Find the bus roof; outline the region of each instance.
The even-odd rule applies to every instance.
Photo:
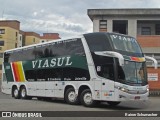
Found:
[[[91,32],[93,33],[88,33],[80,35],[73,37],[67,37],[62,39],[54,40],[47,42],[35,44],[22,47],[18,48],[10,49],[3,52],[5,53],[6,52],[10,52],[18,50],[21,50],[27,48],[36,46],[41,45],[43,45],[56,42],[67,40],[72,39],[79,38],[83,36],[83,35],[87,35],[100,34],[112,34],[110,33],[114,34],[126,36],[131,37],[131,36],[126,35],[118,33],[110,32]]]

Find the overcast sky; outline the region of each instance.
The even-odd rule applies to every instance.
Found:
[[[87,14],[87,9],[119,8],[160,8],[160,0],[0,0],[0,19],[11,20],[17,20],[21,22],[21,27],[20,29],[24,31],[32,31],[36,32],[40,34],[44,33],[51,32],[59,33],[61,37],[68,37],[78,35],[83,33],[92,32],[92,22],[89,18]]]

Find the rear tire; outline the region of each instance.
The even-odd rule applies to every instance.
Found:
[[[94,107],[95,106],[97,102],[92,99],[92,95],[90,89],[87,89],[83,91],[80,96],[81,101],[82,105],[86,106],[87,107]]]
[[[121,103],[119,102],[111,101],[107,101],[107,103],[111,106],[116,106]]]
[[[15,99],[19,99],[20,97],[19,91],[17,87],[14,87],[12,91],[12,95]]]
[[[27,96],[27,91],[25,86],[23,86],[20,90],[20,95],[21,99],[31,99],[33,97]]]
[[[68,91],[65,92],[65,101],[69,104],[74,105],[79,104],[78,96],[76,94],[74,88],[70,88],[66,90]]]

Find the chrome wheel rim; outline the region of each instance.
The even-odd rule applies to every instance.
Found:
[[[14,92],[14,96],[17,97],[18,95],[18,89],[15,89]]]
[[[69,101],[71,102],[75,102],[76,98],[76,95],[74,91],[70,91],[72,92],[69,92],[68,97]]]
[[[91,93],[86,93],[83,98],[85,103],[87,104],[91,104],[93,102]]]
[[[22,97],[25,97],[26,95],[26,90],[24,89],[22,89],[21,94]]]

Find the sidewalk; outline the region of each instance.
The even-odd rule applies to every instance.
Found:
[[[155,89],[157,90],[150,90],[149,93],[150,96],[160,96],[160,88],[159,90]]]

